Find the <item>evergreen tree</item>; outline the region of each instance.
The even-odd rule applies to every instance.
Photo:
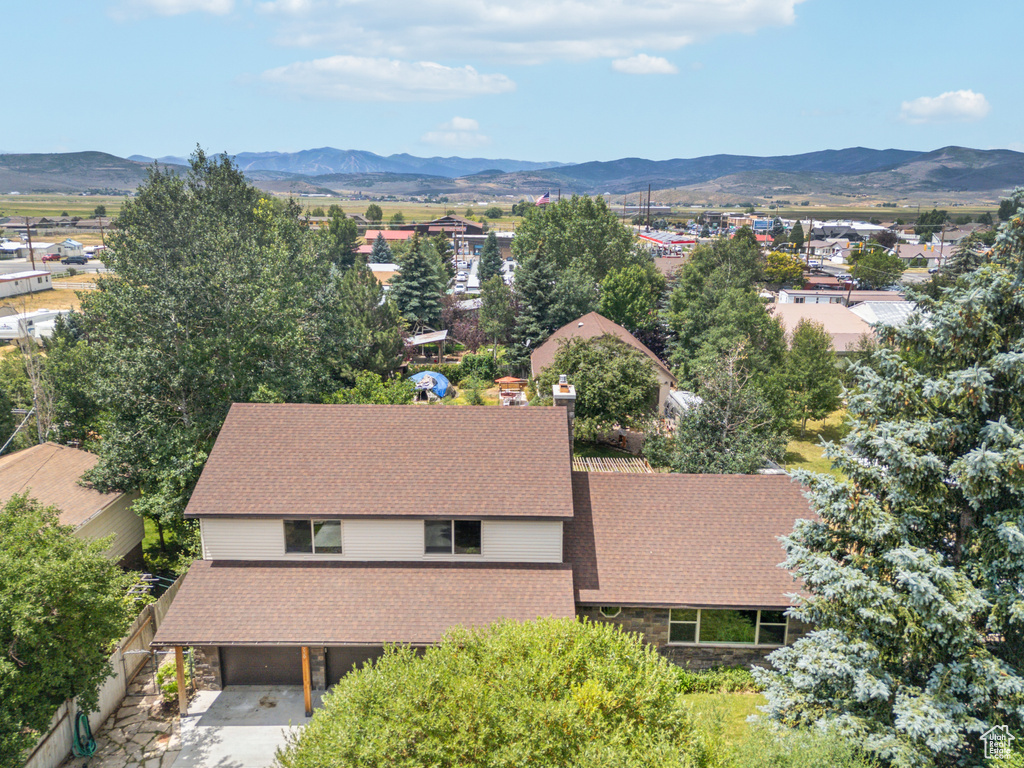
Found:
[[[374,241],[369,259],[369,263],[391,263],[394,258],[392,251],[387,242],[380,231]]]
[[[420,326],[433,326],[439,321],[441,309],[441,297],[444,287],[444,283],[439,272],[439,266],[434,248],[427,248],[417,233],[411,238],[408,252],[401,258],[400,271],[392,280],[392,289],[389,297],[394,301],[402,316],[414,329]]]
[[[502,260],[499,246],[495,232],[490,232],[487,237],[485,243],[478,267],[478,278],[481,285],[492,277],[501,274],[502,264]]]
[[[455,267],[454,252],[451,242],[447,235],[443,233],[439,233],[430,241],[439,261],[439,266],[443,273],[445,284],[449,283],[455,279],[457,272]]]
[[[803,437],[808,419],[822,419],[837,409],[841,403],[842,386],[840,373],[832,346],[832,339],[821,324],[802,319],[793,331],[790,350],[786,357],[784,384],[794,414],[801,422],[801,437]]]
[[[789,242],[793,244],[796,251],[799,252],[803,247],[805,240],[805,234],[801,222],[798,220],[794,225],[790,233]]]
[[[1024,303],[1021,292],[1024,222],[1018,215],[1003,231],[992,263],[962,277],[936,300],[917,295],[921,308],[902,328],[880,327],[882,345],[867,364],[858,367],[855,393],[849,400],[850,432],[841,445],[829,445],[826,454],[847,479],[803,473],[818,520],[800,521],[785,542],[788,568],[801,578],[806,591],[790,614],[815,628],[807,636],[771,655],[776,671],[763,673],[770,717],[785,724],[821,726],[848,734],[893,767],[982,765],[981,733],[1000,724],[1019,734],[1024,721],[1024,417]]]
[[[972,232],[968,237],[964,238],[947,260],[941,270],[948,275],[954,277],[968,273],[989,262],[988,249],[982,241],[982,235],[978,232]]]
[[[515,272],[514,291],[519,310],[519,321],[516,325],[508,356],[510,364],[521,368],[526,364],[532,351],[544,341],[553,329],[550,324],[552,289],[554,283],[552,265],[544,252],[544,242],[537,249],[524,255]]]

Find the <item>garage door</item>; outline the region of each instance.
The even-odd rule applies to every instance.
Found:
[[[383,654],[383,646],[338,646],[326,648],[326,680],[328,687],[335,684],[356,665],[361,665],[366,661],[375,659]]]
[[[259,647],[232,646],[220,648],[220,656],[223,685],[302,685],[301,650],[296,647]]]

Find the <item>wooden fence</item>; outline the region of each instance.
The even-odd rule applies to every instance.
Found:
[[[179,579],[156,601],[144,607],[125,636],[119,643],[109,660],[113,675],[104,682],[100,689],[97,711],[89,713],[89,722],[94,734],[109,715],[118,709],[126,694],[129,685],[150,658],[149,645],[177,592],[183,577]],[[55,714],[49,730],[40,740],[26,761],[25,768],[57,768],[71,753],[74,722],[78,712],[75,699],[64,702]]]
[[[646,460],[636,457],[584,457],[574,456],[572,460],[573,471],[653,474],[654,470]]]

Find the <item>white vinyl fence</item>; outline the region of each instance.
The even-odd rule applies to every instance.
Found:
[[[108,716],[118,709],[126,694],[129,685],[149,659],[149,645],[170,604],[177,592],[183,577],[179,579],[156,601],[144,607],[123,640],[119,642],[109,661],[113,674],[100,688],[98,704],[98,710],[89,714],[89,722],[94,734]],[[24,768],[56,768],[71,754],[74,722],[79,712],[74,699],[65,702],[57,711],[47,734],[42,737],[28,758]]]

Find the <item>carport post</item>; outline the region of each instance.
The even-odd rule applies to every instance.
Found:
[[[177,682],[179,706],[179,712],[181,716],[187,715],[187,711],[188,697],[186,688],[183,649],[181,646],[175,646],[176,678]]]
[[[310,717],[312,713],[311,686],[310,656],[309,651],[309,647],[303,646],[301,650],[304,701],[306,717]]]

